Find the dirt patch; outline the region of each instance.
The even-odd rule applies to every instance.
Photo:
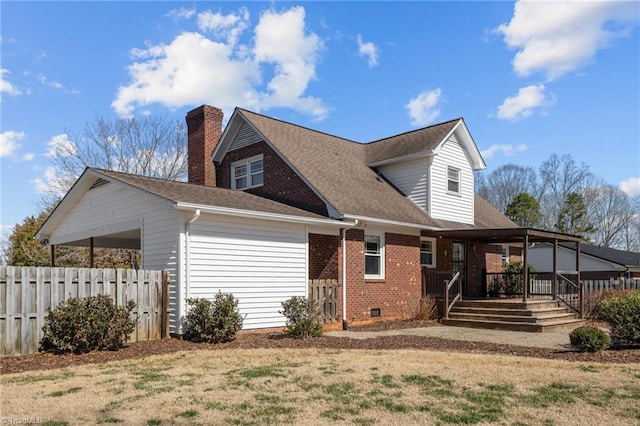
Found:
[[[354,349],[391,350],[402,349],[416,349],[471,353],[496,354],[574,361],[606,363],[640,363],[640,349],[609,350],[597,353],[582,353],[571,351],[498,344],[492,343],[455,340],[441,338],[403,335],[384,336],[368,339],[352,339],[326,336],[304,340],[291,338],[281,331],[270,333],[242,333],[232,342],[221,344],[198,344],[179,339],[131,343],[119,351],[94,352],[80,355],[62,355],[36,354],[17,357],[8,357],[0,358],[0,374],[7,374],[25,371],[51,369],[144,357],[151,355],[204,349],[215,351],[228,349],[285,348]],[[355,331],[375,331],[440,325],[421,321],[392,321],[350,328]]]

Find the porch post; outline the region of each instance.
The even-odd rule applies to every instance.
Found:
[[[580,256],[581,244],[579,240],[577,243],[576,241],[576,268],[577,276],[576,280],[578,285],[580,282]]]
[[[523,302],[527,303],[529,282],[528,265],[528,245],[529,243],[528,234],[524,234],[523,255],[523,268],[522,272],[523,278]]]
[[[557,260],[558,240],[554,238],[553,243],[553,265],[552,288],[552,299],[555,300],[557,299]]]
[[[90,268],[94,268],[94,238],[92,237],[90,237],[89,242],[90,253],[89,254],[89,266]]]
[[[50,247],[50,267],[55,267],[55,245],[51,244],[50,243],[49,249]]]

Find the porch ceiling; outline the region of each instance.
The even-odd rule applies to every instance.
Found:
[[[139,249],[141,245],[140,242],[141,234],[140,229],[136,229],[104,235],[96,236],[93,237],[93,246],[97,248],[99,247],[104,248],[116,248]],[[67,241],[57,244],[59,245],[80,246],[87,247],[91,246],[89,237],[72,241]]]
[[[555,241],[562,242],[582,242],[581,237],[574,235],[558,233],[530,228],[499,228],[495,229],[465,229],[438,231],[430,232],[430,236],[435,236],[449,239],[475,241],[485,243],[523,243],[526,236],[529,242],[551,242]]]

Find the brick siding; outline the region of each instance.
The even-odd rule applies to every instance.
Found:
[[[211,159],[211,155],[221,136],[222,132],[222,128],[223,112],[219,109],[211,106],[204,105],[186,113],[186,118],[188,133],[188,182],[208,186],[216,186],[216,172],[214,163]]]
[[[231,164],[236,161],[262,154],[264,169],[264,185],[247,191],[277,201],[320,214],[327,215],[326,205],[316,194],[287,164],[266,142],[262,141],[239,149],[228,152],[221,163],[217,167],[217,181],[219,187],[231,188]]]

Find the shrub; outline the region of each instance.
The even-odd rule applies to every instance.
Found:
[[[243,318],[237,310],[238,301],[234,298],[233,294],[226,294],[219,292],[214,297],[213,301],[202,298],[193,298],[187,299],[187,303],[190,307],[185,320],[184,338],[196,342],[221,343],[228,342],[234,340],[237,333],[242,327],[243,323]]]
[[[596,352],[607,348],[611,345],[611,340],[608,334],[599,328],[591,326],[582,326],[573,330],[569,335],[571,345],[575,348],[582,352]]]
[[[433,320],[438,318],[438,310],[437,301],[432,295],[427,295],[420,299],[417,305],[414,310],[413,319],[420,320]]]
[[[110,296],[103,295],[81,298],[72,298],[62,302],[53,310],[48,311],[43,328],[43,337],[40,343],[40,351],[58,354],[73,352],[77,354],[100,350],[117,350],[123,347],[126,341],[135,328],[135,323],[131,318],[131,313],[135,307],[135,303],[131,301],[125,306],[116,306]]]
[[[322,326],[320,320],[320,314],[317,302],[302,296],[294,296],[282,303],[283,310],[279,312],[286,317],[286,331],[291,335],[297,338],[301,338],[305,339],[311,337],[317,337],[322,335]]]
[[[506,295],[511,296],[518,295],[523,293],[523,265],[521,261],[516,261],[505,264],[502,269],[504,284],[504,291]],[[530,279],[535,279],[535,272],[537,272],[533,265],[529,264],[528,267],[528,272]]]
[[[600,317],[604,320],[608,322],[611,329],[611,335],[612,339],[616,345],[640,345],[640,291],[636,291],[630,294],[622,294],[602,300],[599,306]]]
[[[597,291],[590,294],[585,298],[585,311],[584,316],[588,319],[601,319],[600,305],[603,300],[621,295],[629,295],[635,292],[632,290],[627,290],[610,288]]]

